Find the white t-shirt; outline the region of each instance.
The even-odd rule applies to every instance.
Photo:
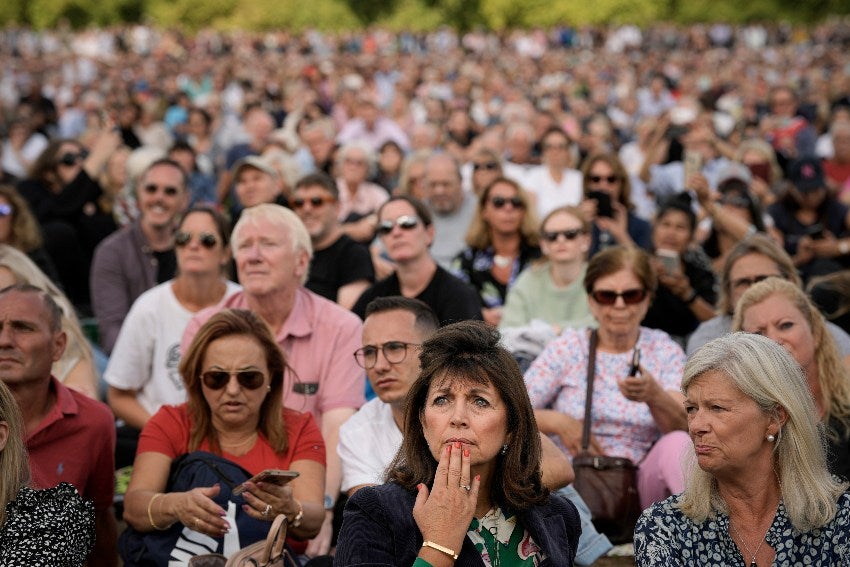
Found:
[[[534,168],[528,173],[524,188],[536,196],[538,219],[542,220],[547,214],[556,208],[567,205],[576,206],[581,202],[583,193],[582,188],[582,175],[580,171],[573,169],[564,169],[560,183],[556,183],[550,174],[548,166],[542,165]]]
[[[138,401],[146,411],[152,415],[164,404],[182,404],[187,399],[183,382],[178,370],[180,359],[180,343],[185,327],[195,314],[181,305],[172,291],[173,279],[147,290],[135,301],[123,323],[104,375],[105,381],[111,386],[124,390],[136,390]],[[223,300],[242,288],[229,280]]]
[[[346,492],[353,487],[365,484],[383,484],[385,470],[391,463],[402,443],[403,437],[393,418],[390,405],[376,398],[365,404],[340,427],[337,451],[342,461],[342,480],[341,491]]]

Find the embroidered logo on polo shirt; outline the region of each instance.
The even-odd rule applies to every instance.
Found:
[[[319,387],[319,383],[308,383],[296,382],[293,386],[293,392],[304,395],[315,395],[318,391]]]

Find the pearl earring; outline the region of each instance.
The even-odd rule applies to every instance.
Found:
[[[502,447],[501,452],[502,455],[505,455],[506,454],[508,449],[508,445],[506,444],[505,443]]]
[[[769,434],[766,438],[768,442],[774,442],[776,438],[775,437],[773,434]]]

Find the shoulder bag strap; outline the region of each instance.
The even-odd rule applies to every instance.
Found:
[[[598,334],[596,329],[592,329],[589,342],[589,351],[587,373],[587,385],[585,409],[585,414],[583,424],[582,442],[581,446],[582,452],[587,452],[590,440],[591,418],[591,413],[593,389],[593,383],[595,375],[595,362],[598,339]]]

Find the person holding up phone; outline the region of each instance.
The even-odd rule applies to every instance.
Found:
[[[597,153],[587,157],[581,167],[585,200],[580,203],[579,208],[592,223],[590,257],[600,250],[614,245],[637,246],[648,251],[651,247],[651,227],[649,223],[633,214],[634,206],[631,201],[631,186],[628,174],[616,153]]]
[[[716,280],[708,259],[702,249],[693,245],[696,221],[689,194],[683,193],[668,198],[660,207],[653,226],[652,237],[654,252],[652,263],[658,276],[659,286],[654,300],[642,324],[648,327],[663,330],[684,344],[686,338],[702,322],[715,316]]]
[[[641,323],[658,288],[657,279],[648,254],[638,248],[617,246],[602,251],[589,262],[584,280],[590,310],[596,321],[598,340],[595,357],[593,405],[589,451],[593,454],[628,458],[638,465],[638,490],[642,507],[682,491],[685,481],[680,458],[689,441],[684,431],[687,425],[680,385],[685,359],[683,349],[662,331],[646,328]],[[589,361],[590,331],[589,327],[566,329],[536,358],[524,376],[539,429],[550,436],[571,457],[580,452]],[[640,349],[639,361],[634,353]]]

